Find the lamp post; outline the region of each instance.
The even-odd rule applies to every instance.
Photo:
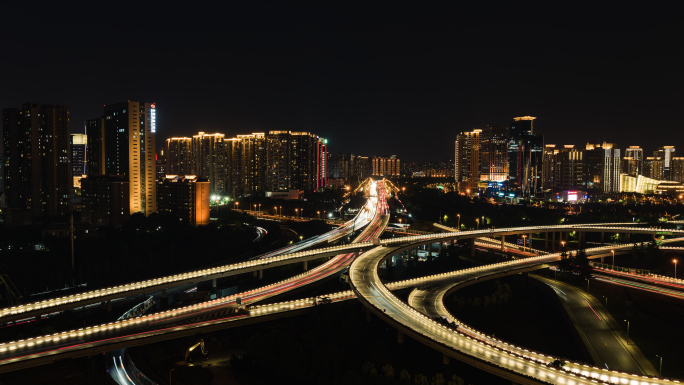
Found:
[[[526,241],[526,235],[524,234],[522,235],[523,239],[523,252],[525,251]]]
[[[295,219],[297,217],[298,213],[299,209],[298,211],[298,208],[295,208]]]
[[[282,216],[282,206],[279,206],[280,216]]]
[[[457,214],[458,220],[458,229],[460,232],[460,221],[461,217],[460,214]]]
[[[627,333],[628,341],[627,341],[629,345],[629,341],[630,325],[630,321],[626,319],[625,322],[627,322]]]
[[[253,212],[256,212],[257,206],[257,204],[252,205],[254,206],[254,208]]]
[[[614,267],[614,261],[615,251],[613,250],[611,250],[612,256],[612,264]]]
[[[656,358],[657,356],[660,360],[660,363],[659,376],[662,377],[662,365],[663,357],[659,355],[656,355]]]
[[[235,201],[236,210],[239,209],[239,202],[237,201]]]
[[[277,216],[278,214],[278,207],[276,206],[274,206],[274,215]]]
[[[320,219],[320,211],[317,211],[318,219]]]
[[[565,244],[566,242],[565,241],[561,241],[562,248],[564,251]]]
[[[258,205],[259,209],[258,212],[260,216],[261,213],[260,208],[261,204],[260,203]]]
[[[480,221],[478,217],[476,220],[477,228],[475,229],[479,230],[479,227]]]
[[[485,219],[484,215],[480,218],[482,219],[481,222],[482,226],[483,224],[483,229],[484,227],[486,223],[485,224]]]
[[[673,262],[675,266],[674,275],[675,280],[676,278],[676,272],[677,264],[678,260],[677,259],[673,259]]]

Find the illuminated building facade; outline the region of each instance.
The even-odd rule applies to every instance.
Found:
[[[582,186],[583,152],[576,149],[571,145],[558,146],[553,144],[547,144],[544,148],[543,173],[543,188],[557,190],[576,188]]]
[[[183,175],[188,175],[196,173],[193,166],[193,139],[186,137],[176,137],[167,139],[166,150],[166,174]]]
[[[602,144],[587,144],[584,155],[583,180],[583,185],[588,189],[594,189],[604,193],[608,193],[619,192],[620,186],[620,151],[615,144],[603,142]]]
[[[103,175],[120,176],[129,182],[129,210],[131,214],[140,212],[147,216],[157,211],[156,206],[156,107],[155,103],[133,102],[129,101],[104,106],[104,114],[100,120],[94,119],[86,122],[86,135],[101,133],[93,142],[94,146],[88,146],[88,158],[93,160],[89,171],[94,171],[93,175]],[[102,152],[96,156],[93,152],[98,152],[102,148]]]
[[[508,167],[508,145],[510,138],[509,131],[509,127],[497,125],[487,125],[481,134],[480,149],[481,173],[481,180],[501,182],[507,180],[509,172]]]
[[[157,181],[158,209],[160,213],[168,213],[179,217],[184,223],[188,223],[195,226],[208,224],[210,217],[210,182],[205,178],[199,178],[194,175],[176,176],[178,175],[168,175]]]
[[[73,177],[80,177],[86,174],[86,168],[87,162],[86,156],[87,136],[84,134],[71,134],[71,155],[72,173]]]
[[[395,154],[390,156],[373,156],[371,159],[372,171],[372,175],[379,176],[398,176],[401,174],[400,167],[400,160]]]
[[[643,175],[646,177],[657,180],[666,180],[664,170],[665,172],[664,161],[661,157],[646,157],[644,164],[644,170]]]
[[[480,143],[482,130],[476,129],[470,132],[461,132],[457,137],[455,145],[455,180],[459,187],[459,191],[466,191],[470,189],[477,189],[481,169],[480,160]]]
[[[199,131],[198,135],[193,136],[192,141],[194,170],[194,174],[201,178],[207,178],[210,183],[210,190],[211,194],[222,194],[226,192],[226,177],[228,170],[228,160],[224,134],[207,134]]]
[[[166,150],[165,148],[161,148],[158,154],[156,154],[156,179],[158,180],[165,176],[167,173],[166,154]]]
[[[97,118],[95,119],[87,120],[85,123],[85,134],[87,138],[86,151],[86,175],[105,175],[105,149],[104,145],[105,141],[104,122],[105,118]]]
[[[32,218],[49,217],[67,217],[71,211],[71,200],[70,193],[73,185],[70,148],[70,111],[68,106],[58,105],[42,105],[38,103],[24,103],[21,109],[9,108],[3,110],[3,174],[7,208],[15,211],[17,218],[22,217],[22,222],[30,222]]]
[[[643,149],[639,146],[629,146],[625,151],[623,162],[623,167],[622,172],[631,175],[643,175],[644,162]]]
[[[653,152],[653,157],[660,157],[663,161],[663,178],[666,180],[671,180],[670,169],[671,171],[671,160],[675,155],[675,146],[664,146],[659,148]]]
[[[526,116],[514,118],[509,130],[510,138],[508,145],[509,169],[509,183],[511,187],[519,188],[524,196],[533,195],[541,191],[542,185],[544,140],[543,135],[534,134],[534,121],[537,117]]]
[[[105,226],[120,227],[129,219],[131,214],[130,207],[130,189],[128,180],[119,176],[90,175],[80,180],[81,186],[82,221],[90,223],[95,226]]]
[[[671,160],[671,167],[670,169],[671,181],[684,182],[684,157],[672,157]]]

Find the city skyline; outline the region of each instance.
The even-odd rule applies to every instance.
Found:
[[[3,76],[2,106],[14,106],[27,101],[70,105],[72,132],[83,132],[83,122],[99,114],[103,105],[126,100],[154,100],[158,104],[160,137],[182,136],[194,132],[221,132],[231,137],[238,133],[282,130],[316,132],[329,139],[332,152],[397,154],[408,161],[427,159],[434,153],[448,154],[458,132],[507,123],[512,116],[538,116],[537,127],[547,143],[568,144],[615,142],[621,147],[638,144],[649,150],[665,144],[679,146],[683,140],[680,90],[684,83],[676,67],[683,53],[671,49],[682,29],[667,10],[620,9],[619,18],[612,9],[593,9],[589,15],[580,9],[549,15],[542,9],[422,4],[421,8],[398,4],[389,7],[367,4],[362,10],[349,5],[241,4],[211,8],[138,5],[140,14],[165,14],[142,23],[120,23],[128,8],[112,9],[96,18],[83,17],[86,11],[40,8],[29,14],[8,8],[16,16],[3,25],[8,51],[15,59],[1,63]],[[40,37],[53,30],[59,30],[62,43],[56,45]],[[20,28],[30,21],[41,26],[33,29]]]

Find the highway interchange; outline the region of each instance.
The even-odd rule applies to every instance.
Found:
[[[563,383],[570,384],[599,383],[656,384],[673,382],[648,376],[623,373],[582,364],[570,363],[562,369],[548,366],[550,357],[513,346],[482,334],[464,325],[453,331],[431,320],[433,316],[449,316],[442,304],[444,293],[459,285],[471,284],[478,280],[544,267],[558,260],[559,254],[550,254],[384,285],[377,275],[378,264],[400,251],[412,249],[422,245],[461,239],[550,231],[594,231],[638,233],[654,233],[656,229],[628,227],[622,224],[510,228],[405,237],[373,242],[383,231],[389,219],[384,182],[379,182],[372,190],[365,207],[353,221],[352,228],[367,227],[352,245],[325,248],[306,252],[298,251],[286,255],[273,253],[256,260],[104,289],[0,310],[0,321],[5,322],[136,294],[253,271],[282,264],[299,262],[336,255],[324,264],[290,279],[240,294],[244,304],[252,304],[339,273],[349,265],[353,291],[330,294],[333,301],[358,298],[375,313],[399,330],[451,356],[520,383]],[[75,357],[187,335],[297,314],[313,305],[312,298],[257,306],[247,314],[228,314],[227,306],[234,306],[236,295],[195,305],[111,323],[0,344],[0,372],[43,364],[59,358]],[[392,289],[438,284],[445,289],[435,296],[412,294],[407,305],[391,293]],[[593,248],[587,250],[592,257],[610,254],[610,250],[628,252],[632,245]],[[346,224],[334,233],[335,237],[349,232]],[[324,237],[312,243],[319,244]]]

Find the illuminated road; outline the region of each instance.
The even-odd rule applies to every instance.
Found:
[[[560,370],[548,364],[556,358],[524,349],[482,334],[462,324],[454,331],[426,316],[397,298],[383,285],[378,276],[377,269],[382,260],[412,246],[401,247],[378,247],[357,258],[350,269],[350,276],[353,288],[360,300],[372,311],[385,321],[402,332],[449,356],[454,357],[474,366],[521,384],[534,383],[592,384],[599,382],[622,384],[654,384],[675,383],[672,381],[626,373],[569,362]],[[473,268],[441,275],[454,277],[459,276],[462,285],[476,282],[480,278],[500,276],[525,269],[534,269],[545,263],[556,261],[560,258],[557,253],[546,256],[541,256]],[[610,252],[611,247],[601,247],[587,250],[590,258],[596,258]],[[612,250],[627,249],[632,245],[612,246]],[[419,286],[424,283],[417,279],[413,283]]]
[[[186,331],[191,331],[193,335],[198,327],[209,328],[227,320],[245,318],[245,314],[228,316],[234,308],[236,297],[240,296],[243,304],[248,305],[328,277],[341,271],[348,266],[354,257],[354,253],[340,255],[309,271],[281,282],[236,295],[183,308],[79,330],[4,344],[0,344],[0,372],[45,363],[45,359],[54,356],[68,357],[82,354],[84,350],[91,352],[149,343],[156,337],[166,339],[172,335],[182,335]],[[380,235],[387,223],[387,205],[383,186],[380,182],[377,188],[378,194],[369,198],[370,205],[369,212],[375,213],[370,224],[356,240],[361,241],[372,240]],[[218,321],[204,321],[219,317]],[[254,310],[256,316],[262,313],[258,310]]]

